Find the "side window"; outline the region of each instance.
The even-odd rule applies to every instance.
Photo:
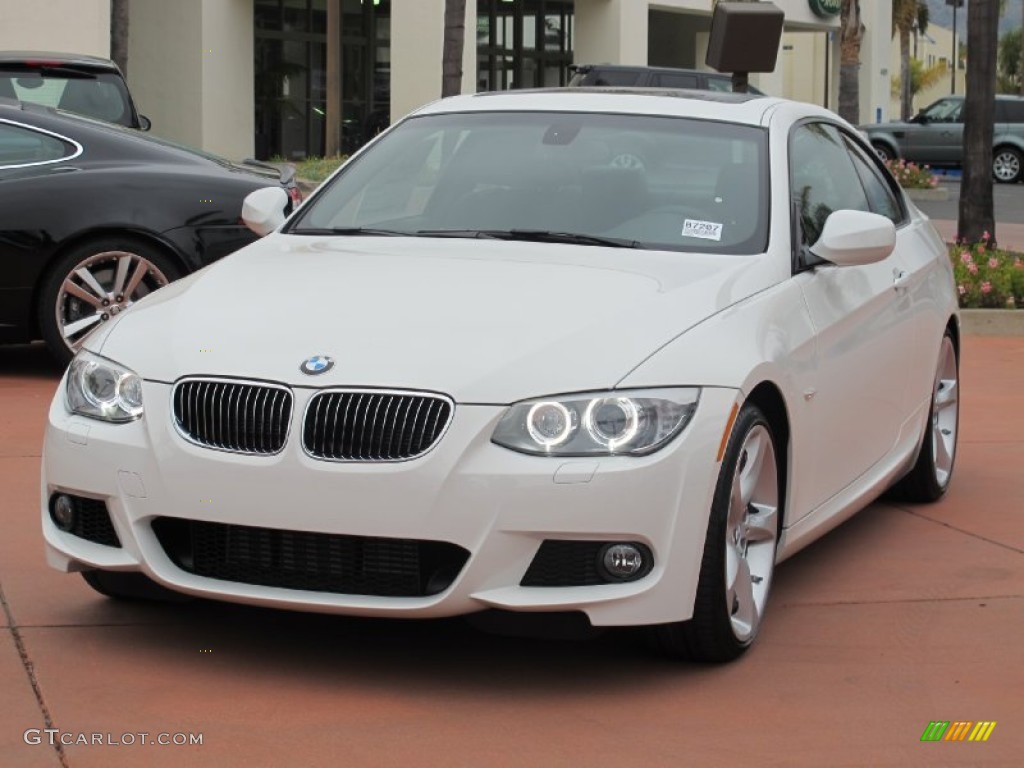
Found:
[[[961,112],[963,104],[963,99],[943,99],[933,104],[924,110],[922,114],[926,116],[930,122],[957,123],[962,121]]]
[[[628,87],[636,84],[640,76],[636,71],[622,70],[602,70],[598,69],[590,72],[584,82],[587,86],[605,86],[614,87],[619,86]]]
[[[73,154],[75,148],[54,136],[25,127],[0,121],[0,168],[40,164],[58,161]]]
[[[823,123],[804,123],[795,128],[790,139],[790,173],[791,195],[801,221],[802,240],[805,245],[812,245],[821,234],[825,221],[833,211],[847,209],[870,211],[864,188],[840,132],[833,126]]]
[[[996,102],[996,122],[1015,123],[1024,123],[1024,99],[998,99]]]
[[[656,87],[695,89],[698,87],[697,77],[691,74],[661,73],[657,73],[652,76],[651,84]]]
[[[865,191],[870,211],[889,218],[896,225],[900,225],[905,219],[905,211],[889,180],[881,171],[873,160],[869,159],[868,155],[848,137],[844,137],[856,170]]]
[[[707,78],[707,90],[726,92],[732,92],[732,82],[731,77],[709,76]]]

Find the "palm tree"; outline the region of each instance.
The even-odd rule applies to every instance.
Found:
[[[462,83],[462,62],[464,45],[466,0],[445,0],[443,56],[442,69],[442,97],[447,97],[461,93]]]
[[[841,11],[840,49],[839,115],[854,125],[860,122],[859,74],[860,64],[860,50],[865,28],[861,18],[859,0],[842,0]]]
[[[118,66],[127,80],[127,76],[130,6],[130,0],[110,0],[110,40],[111,58]]]
[[[965,101],[964,105],[963,172],[959,205],[958,231],[960,240],[970,244],[981,242],[983,233],[990,233],[991,242],[995,244],[995,227],[992,183],[992,162],[994,109],[998,39],[999,0],[972,0],[968,4],[967,43],[968,63]]]
[[[892,21],[893,35],[899,34],[900,44],[900,71],[899,78],[902,85],[901,90],[900,119],[904,121],[909,119],[913,111],[911,86],[912,80],[910,60],[910,37],[912,33],[924,33],[929,23],[929,10],[925,0],[892,0]]]

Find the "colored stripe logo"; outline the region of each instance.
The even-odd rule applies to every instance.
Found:
[[[988,740],[997,723],[993,721],[930,721],[920,739],[923,742],[952,741],[976,741],[980,742]]]

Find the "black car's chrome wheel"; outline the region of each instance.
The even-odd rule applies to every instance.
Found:
[[[39,316],[40,330],[51,351],[60,362],[66,363],[91,334],[112,320],[138,300],[180,276],[180,270],[170,258],[156,248],[142,241],[115,237],[90,242],[76,247],[63,255],[53,266],[44,282],[40,295]]]

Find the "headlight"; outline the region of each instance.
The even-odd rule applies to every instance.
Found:
[[[682,430],[694,413],[699,397],[699,389],[693,388],[625,391],[563,396],[519,403],[511,407],[498,424],[492,437],[492,442],[510,449],[532,454],[556,456],[623,455],[644,455],[658,450]]]
[[[143,415],[142,382],[139,376],[125,367],[97,355],[83,351],[71,362],[68,374],[66,391],[68,407],[74,413],[110,422],[128,422],[139,418]]]

